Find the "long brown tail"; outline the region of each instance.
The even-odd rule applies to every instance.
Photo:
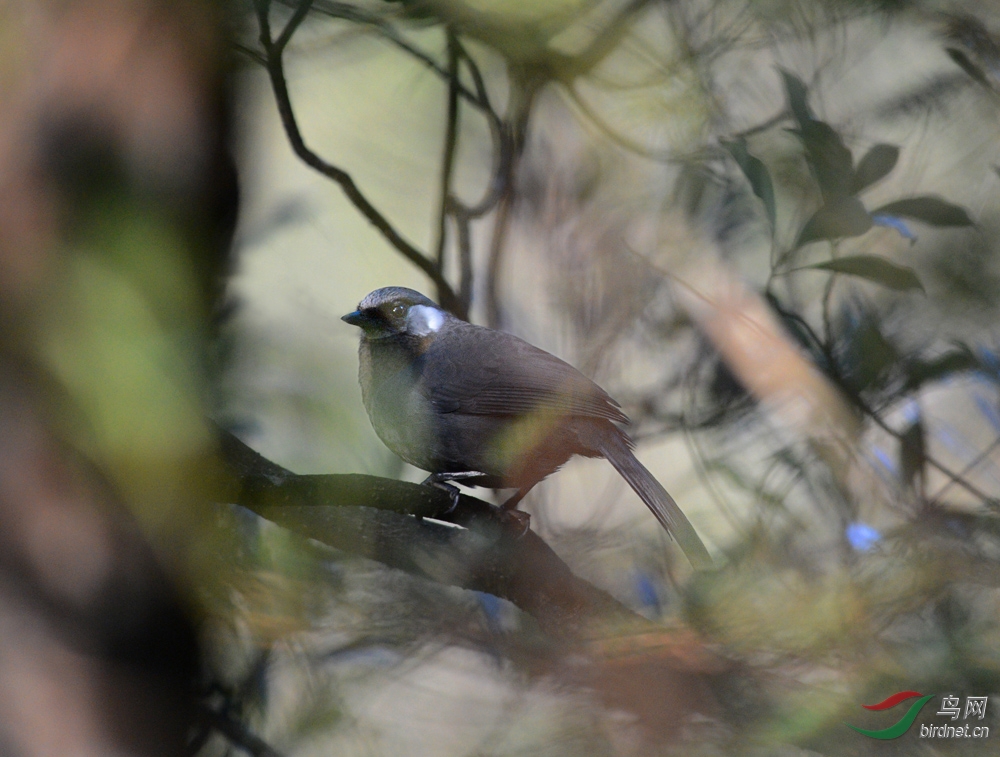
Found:
[[[711,557],[691,524],[672,497],[634,455],[624,435],[603,434],[600,443],[600,451],[644,502],[667,532],[675,539],[695,569],[710,569],[713,565]]]

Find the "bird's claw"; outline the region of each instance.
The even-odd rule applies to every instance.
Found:
[[[454,512],[457,508],[460,502],[460,493],[457,487],[450,483],[452,481],[458,481],[486,476],[482,472],[476,471],[464,471],[462,472],[440,472],[430,474],[422,483],[442,490],[448,493],[451,499],[451,503],[448,509],[439,515],[446,516]]]
[[[429,485],[444,491],[450,495],[450,504],[448,508],[438,515],[443,517],[451,514],[456,510],[460,502],[460,491],[456,486],[442,481],[431,481]]]
[[[502,510],[499,515],[499,519],[501,523],[512,531],[515,539],[523,538],[527,534],[530,529],[530,514],[519,510],[512,509],[508,510]]]
[[[462,471],[460,472],[440,472],[431,474],[421,483],[447,492],[452,500],[448,509],[441,513],[436,517],[446,517],[455,511],[460,503],[460,490],[450,482],[486,477],[487,474],[477,471]],[[519,539],[526,535],[530,528],[530,515],[522,511],[515,509],[523,497],[525,492],[518,491],[501,505],[498,511],[498,519],[501,524],[512,531],[515,539]]]
[[[459,472],[442,472],[432,473],[421,483],[426,484],[434,484],[445,483],[453,481],[461,481],[474,478],[483,478],[488,475],[480,471],[461,471]]]

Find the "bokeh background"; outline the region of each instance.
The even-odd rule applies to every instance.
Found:
[[[0,538],[0,754],[727,755],[995,754],[1000,739],[921,739],[920,724],[997,725],[994,698],[981,719],[937,716],[942,696],[991,697],[1000,690],[1000,266],[1000,8],[993,3],[876,0],[246,1],[8,1],[0,6]],[[513,546],[467,522],[474,553],[497,550],[501,578],[520,565],[534,581],[482,583],[434,523],[421,522],[410,545],[386,537],[382,524],[414,523],[408,499],[373,511],[359,497],[287,495],[283,515],[253,503],[246,481],[331,483],[352,472],[418,483],[425,475],[396,459],[371,431],[357,388],[357,333],[338,319],[373,288],[413,286],[471,321],[510,331],[578,366],[624,405],[640,457],[678,501],[713,554],[717,569],[696,573],[606,461],[574,459],[523,501],[540,542]],[[913,701],[879,713],[862,709],[904,689],[934,695],[906,734],[886,741],[854,732],[890,727]],[[271,462],[234,455],[234,436]],[[578,594],[549,593],[557,579]]]

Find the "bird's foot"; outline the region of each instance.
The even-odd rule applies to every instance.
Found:
[[[451,500],[450,507],[439,515],[444,516],[449,515],[457,509],[460,501],[460,492],[458,488],[449,482],[481,477],[486,475],[478,471],[465,471],[463,472],[442,472],[430,474],[422,483],[442,490],[449,494]]]
[[[516,509],[518,505],[523,499],[527,492],[527,489],[519,489],[500,505],[499,516],[500,522],[513,531],[517,539],[521,538],[527,533],[530,527],[530,515],[522,511]]]
[[[520,502],[523,499],[527,492],[523,490],[518,490],[501,504],[500,507],[504,512],[513,512]]]
[[[530,515],[522,511],[514,509],[504,509],[500,511],[499,521],[506,527],[510,529],[515,539],[519,539],[526,535],[530,529]]]
[[[449,507],[438,515],[442,517],[449,515],[456,510],[460,502],[460,490],[455,486],[446,482],[437,481],[428,483],[428,485],[444,491],[449,494],[451,500]]]

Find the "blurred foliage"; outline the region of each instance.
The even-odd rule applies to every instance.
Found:
[[[225,498],[214,430],[207,421],[209,324],[234,223],[235,195],[224,114],[222,3],[185,0],[173,2],[5,2],[0,10],[0,394],[0,737],[3,754],[176,754],[184,750],[193,718],[191,683],[200,666],[195,631],[199,591],[209,590],[215,576],[208,568],[222,536],[211,527],[211,503]]]
[[[661,625],[654,651],[608,652],[607,638],[554,649],[529,617],[495,598],[444,588],[317,548],[255,520],[234,526],[243,535],[230,594],[215,600],[216,679],[236,713],[288,754],[320,751],[333,743],[352,753],[401,743],[368,730],[407,728],[433,710],[468,712],[458,683],[466,673],[482,688],[514,692],[496,711],[503,724],[466,738],[461,717],[436,719],[439,738],[422,734],[412,753],[545,754],[979,754],[982,743],[919,741],[915,729],[895,742],[869,740],[842,725],[883,723],[859,708],[901,690],[984,696],[1000,692],[1000,474],[1000,360],[997,356],[997,182],[990,163],[999,161],[997,13],[986,6],[926,2],[702,1],[607,3],[311,2],[257,0],[246,14],[269,24],[262,46],[248,33],[236,43],[251,65],[266,67],[293,149],[306,163],[337,183],[385,241],[430,278],[443,304],[497,326],[568,337],[580,364],[608,378],[645,440],[680,434],[688,444],[715,511],[696,523],[717,535],[718,570],[691,576],[671,558],[660,536],[596,523],[564,527],[540,505],[532,522],[570,565]],[[296,57],[296,36],[311,32],[310,44],[347,44],[329,29],[370,34],[416,58],[439,80],[444,106],[442,171],[420,187],[440,197],[427,250],[408,240],[365,197],[365,183],[315,153],[299,131],[281,61]],[[777,326],[774,335],[795,361],[740,364],[681,292],[700,272],[723,269]],[[803,375],[831,392],[844,420],[831,431],[814,419],[795,427],[778,409],[780,389],[794,393]],[[701,725],[642,707],[689,696]],[[479,198],[454,179],[463,160],[490,174]],[[550,684],[557,690],[542,719],[522,708]],[[439,691],[413,693],[406,670],[443,682]],[[606,671],[630,655],[630,685],[616,688]],[[465,117],[489,124],[474,149],[455,147],[476,138]],[[651,678],[664,661],[690,678]],[[931,39],[941,59],[920,69]],[[572,665],[600,670],[581,685]],[[730,314],[733,321],[757,318],[751,307]],[[393,693],[371,705],[369,686]],[[768,368],[776,374],[770,385],[752,380]],[[427,149],[423,134],[413,136],[413,150]],[[685,625],[700,635],[689,646]]]

